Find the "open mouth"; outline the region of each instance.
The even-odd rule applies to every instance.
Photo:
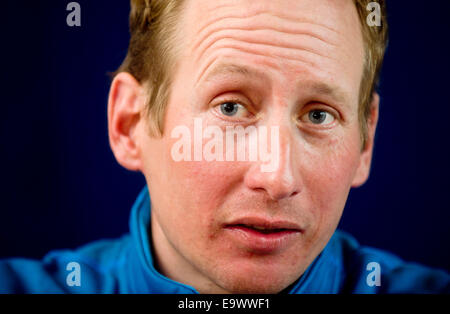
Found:
[[[296,225],[288,223],[271,223],[267,221],[243,221],[225,225],[225,230],[232,241],[240,248],[253,253],[262,254],[272,254],[279,252],[292,245],[300,239],[301,231]]]
[[[293,231],[293,229],[281,228],[268,228],[260,226],[252,225],[241,224],[237,224],[235,225],[231,225],[228,227],[245,229],[249,229],[249,231],[253,231],[258,233],[267,234],[279,233],[282,232]]]

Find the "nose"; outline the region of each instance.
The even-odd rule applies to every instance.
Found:
[[[296,168],[292,150],[293,142],[290,132],[287,128],[282,129],[280,128],[278,139],[271,138],[271,142],[275,140],[277,146],[270,145],[266,145],[269,147],[275,148],[276,156],[273,155],[274,151],[272,151],[272,158],[278,158],[278,161],[270,171],[263,171],[261,165],[261,161],[252,163],[245,176],[244,181],[245,185],[250,189],[264,191],[273,200],[280,200],[294,196],[300,192],[301,188],[300,177]]]

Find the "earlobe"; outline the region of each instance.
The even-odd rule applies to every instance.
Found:
[[[360,159],[360,163],[352,183],[352,187],[358,187],[364,184],[367,180],[369,176],[370,172],[371,165],[373,152],[374,142],[376,127],[378,122],[379,108],[379,104],[380,98],[378,93],[374,93],[372,99],[370,113],[367,123],[367,137],[366,144],[364,148],[361,152]]]
[[[108,101],[108,129],[110,145],[117,161],[124,167],[133,171],[140,170],[141,166],[138,130],[138,126],[140,122],[142,108],[145,100],[144,99],[141,85],[130,73],[122,72],[116,75],[111,85]]]

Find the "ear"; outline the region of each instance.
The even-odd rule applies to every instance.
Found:
[[[137,81],[130,73],[122,72],[116,75],[111,85],[108,101],[108,128],[110,145],[115,157],[119,164],[128,169],[134,171],[141,169],[140,149],[138,140],[137,127],[141,118],[141,111],[145,102],[142,86]]]
[[[372,99],[370,113],[367,123],[367,132],[368,130],[367,138],[365,146],[361,152],[359,165],[352,183],[352,187],[358,187],[364,184],[367,180],[369,176],[372,158],[373,153],[374,141],[375,133],[378,120],[379,110],[379,104],[380,98],[378,93],[374,93]]]

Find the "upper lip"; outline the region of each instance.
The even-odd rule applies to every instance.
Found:
[[[258,217],[244,217],[232,221],[224,225],[227,227],[238,225],[243,225],[262,228],[269,229],[283,229],[296,230],[301,231],[301,227],[297,224],[288,220],[274,220]]]

